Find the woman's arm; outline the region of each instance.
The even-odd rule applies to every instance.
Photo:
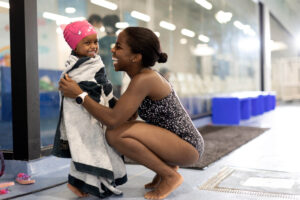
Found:
[[[146,75],[138,75],[132,79],[126,91],[120,98],[116,104],[113,108],[106,107],[101,105],[96,102],[91,98],[87,96],[84,101],[83,105],[89,113],[95,117],[98,120],[109,127],[115,127],[127,121],[137,110],[139,106],[143,100],[148,94],[150,89],[151,84],[147,83],[149,81],[149,77]],[[83,92],[76,82],[71,79],[67,75],[65,79],[61,79],[59,84],[59,88],[65,97],[75,98]]]

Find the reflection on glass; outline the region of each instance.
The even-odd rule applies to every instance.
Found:
[[[9,5],[8,1],[0,1],[0,23],[2,27],[0,30],[0,76],[0,107],[1,108],[0,113],[0,150],[13,150],[12,139],[12,115],[11,94],[11,74],[10,65],[11,67],[10,60],[10,45],[9,40],[10,42],[9,23]]]
[[[174,0],[167,1],[149,0],[133,0],[129,1],[113,0],[106,1],[102,0],[79,1],[57,0],[40,0],[38,4],[38,31],[41,107],[41,124],[42,146],[50,145],[55,132],[59,111],[59,98],[57,88],[57,83],[59,76],[70,53],[70,49],[64,41],[62,34],[65,24],[80,17],[87,19],[92,14],[98,14],[103,19],[109,15],[117,15],[120,19],[120,23],[115,24],[114,28],[101,27],[100,39],[104,37],[115,28],[116,35],[127,26],[138,26],[151,28],[160,39],[163,51],[167,53],[169,58],[167,63],[154,65],[154,69],[166,68],[170,70],[170,81],[180,96],[194,96],[215,93],[249,90],[259,90],[259,48],[258,27],[258,5],[248,0],[216,1],[197,1]],[[70,11],[66,12],[66,8],[74,8]],[[124,79],[122,89],[126,87]]]

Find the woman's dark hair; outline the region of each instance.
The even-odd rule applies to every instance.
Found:
[[[167,61],[168,55],[165,53],[161,51],[160,43],[158,37],[149,29],[141,27],[128,27],[123,31],[126,33],[127,37],[127,42],[130,47],[132,52],[135,53],[140,53],[142,56],[142,63],[144,67],[149,67],[154,66],[155,62],[164,63]]]

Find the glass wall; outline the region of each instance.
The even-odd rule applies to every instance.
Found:
[[[181,0],[133,0],[129,1],[119,0],[110,0],[108,4],[103,4],[103,1],[93,0],[78,0],[74,1],[64,0],[38,0],[38,32],[40,83],[41,105],[41,125],[42,145],[46,146],[52,143],[57,123],[59,106],[57,87],[57,81],[71,50],[64,40],[62,33],[64,26],[72,20],[87,18],[92,14],[97,14],[102,17],[104,26],[107,15],[116,15],[121,23],[117,23],[117,29],[128,26],[138,26],[147,27],[154,31],[159,37],[162,48],[169,56],[167,63],[155,65],[155,69],[167,68],[171,72],[170,81],[180,97],[203,95],[215,93],[249,90],[259,90],[259,68],[258,5],[252,1],[246,0],[191,1]],[[103,38],[110,29],[99,26],[99,37]],[[123,88],[128,83],[124,77]],[[100,44],[100,52],[106,52]]]
[[[12,115],[11,96],[10,61],[10,34],[9,29],[10,31],[9,24],[9,7],[8,0],[2,0],[0,6],[0,87],[0,92],[1,96],[0,101],[1,114],[0,119],[0,150],[12,150],[13,146],[12,145]]]
[[[298,57],[298,52],[295,39],[282,25],[272,14],[270,17],[271,41],[271,54],[272,76],[272,90],[276,91],[278,99],[285,101],[300,99],[300,60]]]

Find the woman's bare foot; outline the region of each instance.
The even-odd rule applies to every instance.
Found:
[[[88,195],[88,194],[81,191],[77,188],[68,183],[67,186],[71,191],[79,197],[87,197]]]
[[[171,175],[173,176],[162,177],[160,182],[156,189],[146,193],[144,196],[146,199],[163,199],[165,198],[173,191],[179,186],[181,185],[183,181],[183,177],[178,173],[177,172],[173,174]]]
[[[156,187],[160,183],[161,179],[160,175],[156,174],[152,181],[153,182],[151,182],[147,184],[144,185],[145,189],[152,189]]]
[[[161,176],[157,174],[156,174],[152,181],[153,182],[151,182],[147,184],[144,185],[145,189],[153,189],[157,187],[161,180]],[[179,167],[180,166],[172,166],[170,167],[176,171],[178,171]]]

